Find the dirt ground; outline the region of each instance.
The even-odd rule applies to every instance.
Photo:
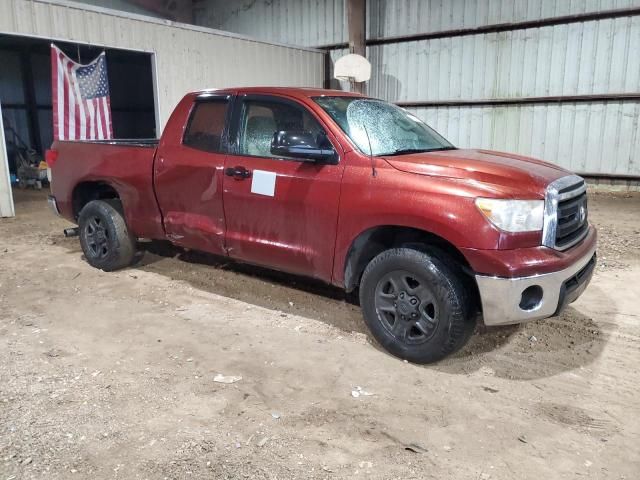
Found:
[[[368,339],[360,313],[339,291],[319,284],[179,250],[160,244],[145,244],[145,255],[136,267],[111,274],[96,270],[84,263],[77,239],[65,239],[61,231],[68,224],[48,211],[44,192],[16,192],[17,218],[0,220],[0,480],[37,478],[148,479],[248,478],[281,479],[393,478],[404,479],[640,479],[640,314],[637,309],[640,286],[640,194],[597,194],[591,197],[590,214],[600,233],[599,266],[589,290],[559,318],[506,328],[479,329],[465,349],[441,363],[418,367],[388,356]],[[242,376],[233,385],[213,382],[217,374]],[[360,389],[372,395],[351,396]]]

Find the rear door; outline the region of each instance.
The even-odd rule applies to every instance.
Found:
[[[224,206],[226,222],[226,246],[230,256],[247,262],[330,281],[335,241],[341,180],[344,167],[340,160],[336,165],[315,163],[296,158],[281,158],[271,153],[271,142],[275,133],[284,130],[305,130],[316,135],[326,133],[321,121],[302,104],[284,97],[259,95],[239,95],[235,102],[230,139],[230,152],[225,161],[226,173],[224,180]],[[329,136],[330,148],[340,144]]]
[[[155,162],[155,179],[156,193],[163,216],[166,235],[172,242],[187,247],[219,254],[224,254],[224,240],[225,222],[222,201],[223,172],[227,146],[227,126],[230,119],[232,96],[205,94],[198,97],[190,104],[178,106],[174,115],[180,115],[180,108],[188,109],[180,120],[187,118],[185,130],[180,135],[163,141],[158,150],[158,157]]]

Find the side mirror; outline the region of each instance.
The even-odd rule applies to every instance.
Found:
[[[298,160],[322,163],[333,164],[337,163],[337,155],[326,137],[322,138],[317,138],[311,132],[304,130],[287,130],[275,132],[271,145],[271,153],[277,156],[293,158]]]

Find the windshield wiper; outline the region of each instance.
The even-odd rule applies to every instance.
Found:
[[[398,149],[391,152],[389,152],[376,155],[379,156],[391,156],[408,154],[415,153],[421,153],[429,151],[429,149],[423,149],[425,148],[420,149],[414,148],[407,148],[403,149]]]
[[[439,147],[427,150],[428,151],[438,151],[453,150],[457,149],[457,147],[451,146],[442,146],[444,147]]]
[[[408,154],[415,153],[422,153],[436,151],[451,150],[456,149],[456,147],[450,146],[442,146],[444,147],[428,148],[411,148],[399,149],[386,153],[376,155],[378,156],[392,156]]]

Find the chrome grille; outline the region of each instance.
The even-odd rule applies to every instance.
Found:
[[[556,236],[555,242],[556,248],[561,249],[567,248],[581,239],[588,229],[587,214],[587,197],[586,192],[576,197],[565,200],[558,203],[558,210]]]
[[[575,174],[557,180],[548,186],[545,198],[545,213],[543,233],[543,245],[559,250],[565,250],[581,241],[586,235],[588,231],[588,218],[586,187],[584,180]]]

